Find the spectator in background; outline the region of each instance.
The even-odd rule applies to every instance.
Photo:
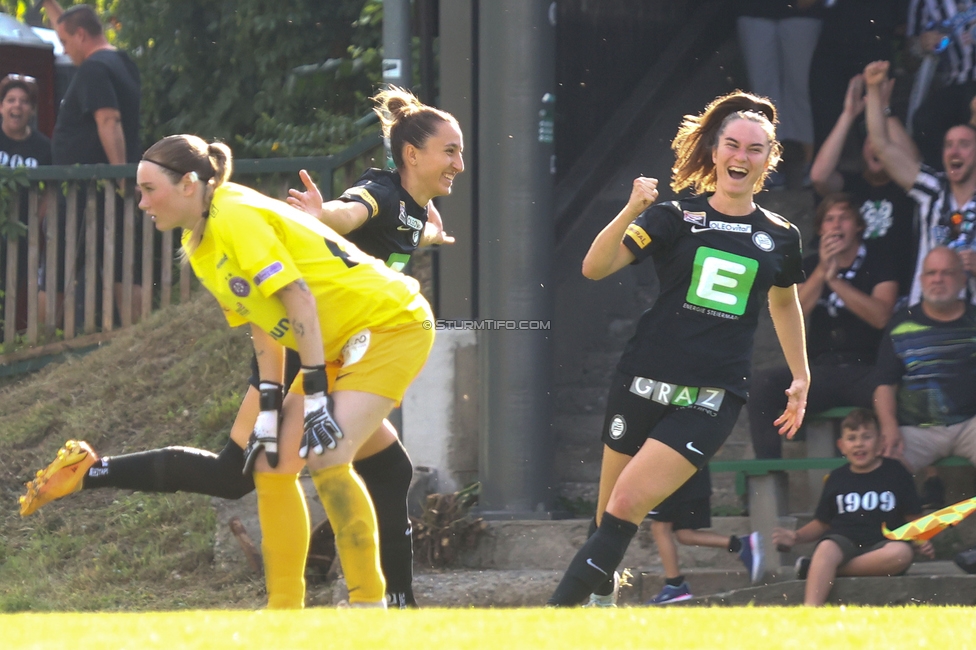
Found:
[[[0,81],[0,166],[9,167],[36,167],[40,165],[51,165],[51,140],[32,125],[37,108],[38,92],[36,81],[33,77],[15,74],[9,74]]]
[[[810,64],[821,28],[820,11],[816,6],[818,0],[739,0],[740,13],[737,24],[740,47],[746,64],[750,88],[753,93],[770,98],[777,108],[780,120],[778,128],[779,136],[790,158],[793,147],[799,146],[805,167],[812,160],[814,136],[809,89]],[[784,172],[773,171],[767,180],[767,188],[782,188],[786,183]]]
[[[865,243],[862,238],[866,224],[848,194],[833,194],[825,197],[818,207],[814,224],[819,237],[819,251],[803,259],[803,267],[807,280],[799,286],[799,298],[807,324],[807,352],[810,362],[811,380],[807,411],[814,413],[838,406],[871,406],[874,386],[871,378],[878,345],[897,298],[897,284],[888,256],[876,253],[876,247]],[[792,375],[786,366],[755,372],[747,405],[752,439],[756,458],[779,458],[783,455],[781,438],[773,421],[786,404],[786,392]]]
[[[861,72],[866,64],[874,60],[891,59],[895,34],[904,22],[901,18],[906,15],[906,0],[823,0],[823,28],[813,56],[810,73],[810,95],[816,99],[813,105],[813,120],[816,145],[818,149],[827,138],[844,105],[847,80]]]
[[[140,126],[140,102],[141,84],[138,69],[129,56],[109,43],[94,9],[88,5],[76,5],[62,11],[56,0],[44,0],[44,6],[50,20],[56,23],[56,30],[66,53],[78,67],[65,93],[58,115],[53,136],[53,162],[57,165],[109,163],[114,164],[136,163],[141,159]],[[116,304],[121,304],[123,205],[120,197],[116,206],[116,222],[115,286]],[[133,321],[137,321],[141,312],[136,307],[141,304],[141,255],[136,254],[134,264]],[[141,220],[136,220],[136,242],[141,240]],[[79,215],[83,213],[84,193],[79,191]],[[99,218],[104,214],[103,197],[99,192]],[[84,267],[79,260],[79,270]]]
[[[891,260],[898,284],[898,298],[907,301],[914,275],[917,243],[914,223],[915,203],[888,175],[869,140],[865,139],[861,148],[863,167],[859,173],[838,171],[838,165],[851,130],[864,108],[864,76],[859,73],[850,79],[842,111],[829,135],[818,151],[811,169],[811,180],[816,191],[822,196],[843,191],[850,195],[865,224],[863,239],[868,242],[876,242],[872,252],[887,257]],[[904,151],[914,151],[914,144],[896,117],[888,116],[887,127],[891,137],[899,142]],[[893,80],[882,88],[883,100],[890,97]]]
[[[797,579],[806,580],[804,602],[808,606],[820,606],[825,603],[837,576],[890,576],[903,574],[913,562],[914,550],[910,542],[887,540],[882,533],[882,524],[893,530],[921,516],[921,509],[912,476],[898,462],[881,457],[882,446],[875,414],[867,409],[855,409],[841,422],[841,436],[836,445],[849,463],[832,471],[826,480],[813,520],[795,532],[778,527],[772,532],[775,544],[791,548],[796,544],[817,541],[812,558],[800,557],[797,563]],[[926,542],[917,550],[932,559],[934,552],[931,543]]]
[[[50,165],[52,159],[50,139],[32,126],[38,102],[38,88],[34,77],[15,74],[9,74],[0,81],[0,167],[36,167],[40,165]],[[28,258],[28,242],[25,232],[18,240],[16,291],[18,302],[16,318],[18,331],[26,327],[26,301]],[[20,192],[20,220],[23,225],[27,223],[28,211],[27,190]],[[0,265],[0,291],[7,291],[6,262]],[[40,210],[42,215],[44,206],[42,202]],[[2,253],[5,259],[6,245]]]
[[[922,262],[929,251],[936,246],[963,241],[967,246],[960,253],[966,272],[972,273],[976,267],[976,256],[971,249],[976,226],[976,129],[966,120],[952,127],[945,133],[942,156],[946,172],[938,172],[915,159],[888,131],[888,121],[885,117],[882,86],[887,82],[888,61],[876,61],[865,66],[864,77],[867,90],[865,110],[869,139],[873,148],[889,176],[909,194],[919,207],[918,248],[916,267],[909,299],[909,305],[921,301],[921,288],[920,279]]]
[[[910,470],[916,471],[950,455],[961,455],[976,464],[976,308],[959,297],[966,280],[961,260],[954,251],[942,246],[932,249],[924,259],[922,275],[922,301],[903,310],[894,316],[881,344],[876,368],[878,385],[873,395],[886,455],[902,460]]]
[[[969,121],[969,102],[976,94],[976,49],[974,45],[972,31],[976,26],[976,4],[971,0],[938,1],[934,0],[911,0],[908,16],[907,35],[912,38],[912,49],[920,57],[935,55],[942,57],[944,73],[932,88],[914,116],[912,133],[918,143],[924,162],[935,169],[942,170],[942,139],[949,127]],[[954,25],[947,31],[945,27],[947,23]],[[878,59],[888,59],[884,55]]]

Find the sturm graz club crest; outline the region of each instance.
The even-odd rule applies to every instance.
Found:
[[[619,440],[626,432],[627,427],[625,419],[622,415],[617,414],[613,418],[609,427],[609,434],[612,439]]]

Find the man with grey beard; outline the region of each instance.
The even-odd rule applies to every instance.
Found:
[[[945,246],[937,246],[925,256],[920,277],[922,301],[893,315],[880,346],[876,370],[878,385],[874,394],[874,402],[884,442],[885,455],[899,459],[913,472],[951,455],[963,456],[976,465],[976,307],[960,298],[966,283],[966,273],[959,255]]]

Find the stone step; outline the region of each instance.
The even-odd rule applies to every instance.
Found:
[[[452,569],[436,571],[418,571],[414,578],[414,592],[421,607],[543,607],[562,577],[563,570],[476,570]],[[966,575],[950,562],[921,562],[913,565],[906,576],[869,578],[838,578],[827,603],[838,605],[899,606],[914,604],[949,605],[976,605],[976,576]],[[694,569],[684,573],[696,597],[681,604],[725,606],[766,605],[801,605],[805,582],[792,579],[792,569],[767,574],[763,584],[750,587],[745,571],[726,571],[714,569]],[[651,572],[637,572],[621,590],[618,603],[623,606],[640,606],[659,592],[663,583],[663,575]],[[334,606],[347,597],[344,583],[341,579],[326,585],[308,584],[309,606]]]
[[[590,519],[568,519],[553,521],[488,521],[486,530],[473,549],[462,551],[459,557],[459,567],[470,569],[514,570],[518,569],[547,570],[563,570],[585,541],[589,526]],[[682,567],[697,568],[716,568],[728,571],[735,571],[743,568],[737,557],[722,549],[684,546],[679,544],[679,556]],[[623,566],[643,570],[659,570],[661,563],[650,530],[650,522],[645,521],[641,525],[624,558]],[[712,530],[722,535],[748,535],[748,517],[714,517]]]

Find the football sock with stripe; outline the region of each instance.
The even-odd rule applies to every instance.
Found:
[[[83,489],[94,489],[110,487],[148,492],[185,492],[202,494],[228,499],[239,499],[254,490],[253,476],[243,476],[244,457],[243,449],[229,439],[224,449],[218,455],[204,450],[177,446],[102,458],[89,469],[83,481]]]
[[[592,593],[602,596],[608,596],[612,594],[614,590],[615,584],[612,573],[604,582],[603,582],[595,587]],[[598,528],[595,516],[590,522],[587,534],[587,539],[593,536],[596,532]]]
[[[412,530],[407,507],[407,494],[413,475],[413,467],[405,449],[398,441],[385,449],[367,458],[354,462],[353,467],[363,480],[372,501],[376,513],[380,546],[379,550],[381,566],[386,580],[387,605],[394,608],[416,607],[416,602],[412,589],[413,552],[412,541]]]
[[[605,582],[613,573],[619,565],[631,540],[637,531],[638,525],[620,519],[608,513],[604,513],[598,531],[589,538],[571,562],[566,572],[549,601],[550,606],[571,606],[580,604],[592,593],[597,586]]]
[[[258,511],[262,534],[262,548],[269,609],[300,609],[304,607],[305,585],[304,575],[310,532],[310,527],[305,497],[296,474],[279,474],[255,472],[254,478],[257,491]]]
[[[349,592],[349,603],[385,603],[385,581],[380,567],[376,516],[367,491],[360,477],[354,471],[351,462],[310,472],[318,493],[335,534],[336,546]]]

